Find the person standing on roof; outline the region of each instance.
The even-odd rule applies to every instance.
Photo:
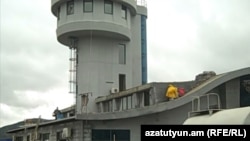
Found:
[[[61,112],[58,108],[58,107],[54,110],[53,115],[54,117],[55,115],[55,119],[59,119],[61,115]]]
[[[168,86],[168,88],[166,93],[166,97],[170,100],[174,100],[172,99],[178,98],[178,88],[171,84]]]
[[[185,89],[183,87],[179,87],[178,90],[178,97],[181,97],[185,95]]]

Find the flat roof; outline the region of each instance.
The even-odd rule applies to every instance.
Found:
[[[61,119],[53,120],[54,121],[43,122],[39,124],[34,125],[23,127],[18,128],[7,131],[7,133],[13,133],[17,131],[26,130],[24,129],[34,128],[38,125],[38,127],[42,126],[46,126],[47,125],[59,123],[64,122],[72,121],[76,120],[76,117],[74,116],[70,117]]]

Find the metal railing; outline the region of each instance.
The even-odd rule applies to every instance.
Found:
[[[219,94],[215,93],[209,93],[204,95],[196,97],[192,100],[192,111],[188,113],[188,117],[190,117],[194,115],[205,113],[207,113],[207,111],[210,115],[211,114],[217,111],[221,110],[221,105],[220,98]],[[215,103],[215,105],[212,104],[211,99],[212,95],[213,96],[215,97],[215,101],[213,99],[213,103],[214,101]],[[202,97],[203,98],[206,98],[204,99],[205,101],[201,102]],[[202,106],[205,106],[205,107],[202,108],[201,104],[205,104]],[[206,102],[204,103],[202,102]],[[206,104],[206,106],[204,105]]]

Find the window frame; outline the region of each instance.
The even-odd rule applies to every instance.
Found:
[[[62,141],[63,140],[62,135],[62,131],[57,131],[56,134],[56,141]]]
[[[67,15],[71,15],[74,14],[74,0],[70,0],[72,1],[68,1],[67,4]],[[70,11],[70,6],[72,6],[72,11]]]
[[[30,141],[31,139],[31,135],[29,133],[26,137],[26,141]]]
[[[120,65],[121,63],[122,65],[126,64],[126,45],[124,44],[120,44],[118,45],[119,47],[119,61],[118,59]]]
[[[40,138],[41,141],[45,141],[50,140],[50,133],[41,133]]]
[[[21,136],[16,136],[14,139],[14,141],[23,141],[23,138],[25,137]]]
[[[150,104],[150,94],[149,90],[147,90],[143,92],[144,96],[144,106],[149,106]]]
[[[93,0],[83,0],[83,12],[85,13],[89,13],[93,12],[93,7],[94,3],[93,5]],[[87,8],[85,7],[86,3],[91,3],[91,10],[90,11],[85,9]]]
[[[126,90],[126,75],[124,74],[119,74],[119,91],[123,91]]]
[[[107,14],[111,14],[112,16],[113,12],[113,1],[109,0],[104,0],[104,13]],[[108,11],[108,9],[106,9],[106,5],[107,6],[110,5],[111,7],[111,11]]]
[[[127,19],[127,7],[124,5],[122,5],[121,10],[122,14],[121,12],[122,16],[122,18],[125,19]],[[123,15],[123,13],[124,13],[124,14]]]

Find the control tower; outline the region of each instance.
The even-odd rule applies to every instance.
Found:
[[[70,92],[76,95],[76,113],[78,114],[92,112],[98,112],[96,107],[95,100],[98,97],[105,96],[123,91],[127,89],[147,83],[147,44],[146,31],[147,9],[145,1],[131,0],[51,0],[51,8],[53,15],[57,17],[57,27],[56,32],[58,42],[70,48],[70,67],[69,72]]]

